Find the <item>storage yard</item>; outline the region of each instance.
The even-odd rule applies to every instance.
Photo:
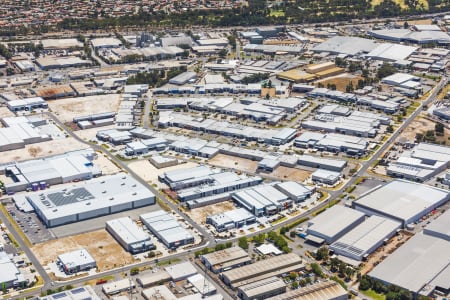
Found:
[[[209,160],[209,163],[213,165],[225,168],[232,168],[246,172],[248,172],[252,173],[256,172],[257,166],[258,165],[257,161],[253,161],[248,159],[238,157],[222,154],[217,154],[215,157]]]
[[[55,101],[49,102],[49,107],[58,117],[64,123],[68,122],[72,122],[74,117],[76,117],[104,112],[117,111],[120,101],[120,95],[114,94],[108,95],[101,95],[82,97],[72,98],[68,98]]]
[[[124,250],[106,230],[102,229],[102,230],[95,231],[67,237],[38,244],[31,248],[36,255],[41,264],[46,265],[55,261],[58,255],[68,252],[76,250],[84,247],[92,256],[96,260],[99,271],[104,271],[116,268],[120,266],[134,262],[133,256]]]

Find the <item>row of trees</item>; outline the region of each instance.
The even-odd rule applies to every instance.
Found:
[[[179,68],[171,69],[168,71],[160,70],[162,71],[155,70],[148,72],[140,72],[132,76],[127,79],[127,84],[147,84],[151,87],[159,87],[165,84],[172,78],[186,71],[187,70],[185,66]]]
[[[245,26],[278,25],[325,22],[334,22],[349,21],[355,19],[402,16],[416,14],[428,10],[429,13],[447,11],[450,7],[450,2],[442,0],[428,0],[428,8],[419,0],[405,0],[406,7],[402,8],[394,0],[384,0],[372,7],[372,0],[336,0],[332,1],[318,0],[306,0],[284,1],[276,8],[283,13],[273,14],[264,1],[256,0],[250,0],[247,6],[230,9],[189,10],[176,13],[168,13],[161,11],[144,12],[141,8],[137,14],[117,17],[99,16],[94,16],[90,18],[67,18],[60,22],[56,29],[81,30],[98,30],[113,29],[121,27],[157,28],[176,27],[207,26],[215,27],[220,26]],[[44,33],[54,29],[44,24],[25,26],[0,30],[0,35],[7,36],[25,35],[32,33]]]

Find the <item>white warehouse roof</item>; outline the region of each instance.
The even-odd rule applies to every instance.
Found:
[[[331,245],[329,249],[333,249],[337,253],[357,260],[361,260],[366,255],[372,252],[381,245],[386,238],[390,238],[401,226],[400,222],[395,221],[382,217],[376,216],[372,216],[353,229]]]
[[[378,187],[370,191],[359,199],[353,202],[353,207],[370,215],[376,215],[385,216],[402,222],[404,226],[409,223],[415,221],[430,211],[446,202],[449,198],[449,193],[443,190],[426,185],[400,180],[395,180],[385,185]]]
[[[350,230],[350,227],[360,223],[364,220],[364,213],[358,211],[341,205],[335,205],[314,218],[308,222],[308,226],[307,233],[316,236],[323,238],[329,243],[334,242],[338,238]]]

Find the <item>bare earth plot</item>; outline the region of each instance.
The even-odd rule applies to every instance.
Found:
[[[283,167],[285,166],[280,166],[277,168],[271,173],[268,175],[285,180],[295,181],[298,182],[303,182],[314,172],[295,168]]]
[[[229,211],[234,209],[235,207],[232,201],[227,201],[215,204],[214,204],[199,208],[193,209],[189,211],[187,211],[187,213],[191,218],[193,220],[198,224],[204,224],[207,216],[225,212],[225,211]]]
[[[62,100],[49,101],[48,104],[51,109],[58,117],[62,122],[72,122],[74,117],[101,113],[106,112],[117,111],[120,100],[120,95],[116,94],[110,94],[106,95],[100,95],[83,97],[60,99]]]
[[[194,167],[198,166],[198,164],[191,162],[182,163],[175,166],[164,168],[158,169],[153,166],[148,160],[144,159],[143,160],[135,161],[128,164],[128,167],[132,169],[136,174],[144,180],[148,182],[153,184],[157,184],[159,188],[163,187],[158,180],[158,175],[162,174],[162,173],[174,170],[181,169],[185,169]]]
[[[417,133],[421,133],[421,134],[425,135],[428,130],[435,130],[435,125],[436,123],[428,119],[422,117],[416,119],[402,132],[401,137],[405,137],[408,141],[414,141]],[[446,129],[444,129],[444,136],[436,136],[436,140],[439,142],[443,142],[444,141],[447,143],[450,136],[450,130]]]
[[[68,138],[53,140],[45,142],[26,145],[25,148],[2,152],[0,152],[0,163],[4,163],[12,161],[19,161],[32,159],[46,157],[50,156],[80,149],[86,149],[87,146],[77,141],[74,138],[70,137]]]
[[[352,81],[352,85],[356,88],[357,86],[358,80],[363,79],[362,77],[349,74],[342,74],[337,76],[331,77],[321,80],[315,82],[316,84],[320,83],[324,85],[325,87],[329,84],[333,84],[336,85],[336,89],[339,91],[345,92],[346,90],[347,85]]]
[[[16,115],[12,112],[6,107],[0,107],[0,118],[8,117],[12,117]]]
[[[225,168],[231,168],[240,170],[245,172],[249,172],[253,173],[256,172],[258,162],[243,158],[236,157],[223,154],[217,154],[215,157],[208,161],[209,164]]]
[[[43,266],[55,261],[58,255],[83,248],[87,250],[97,262],[98,271],[103,271],[115,268],[125,264],[129,264],[134,261],[133,257],[120,246],[106,230],[102,229],[97,231],[82,234],[49,241],[33,246],[32,250]]]
[[[104,175],[108,175],[115,174],[121,171],[122,170],[103,154],[99,153],[98,154],[97,159],[94,160],[94,164],[98,166],[102,171],[103,176]]]
[[[92,128],[83,130],[79,130],[72,132],[75,134],[80,138],[86,141],[88,141],[95,140],[97,132],[101,130],[105,130],[112,129],[116,127],[115,125],[108,125],[110,126],[105,126]]]

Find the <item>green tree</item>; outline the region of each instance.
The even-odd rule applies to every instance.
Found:
[[[324,247],[320,247],[316,252],[316,256],[317,260],[327,260],[329,256],[329,251],[327,247],[323,246]]]
[[[247,250],[249,247],[248,241],[246,237],[240,237],[238,241],[238,246],[245,250]]]
[[[130,269],[130,275],[135,275],[139,274],[139,269],[138,267],[134,267]]]

